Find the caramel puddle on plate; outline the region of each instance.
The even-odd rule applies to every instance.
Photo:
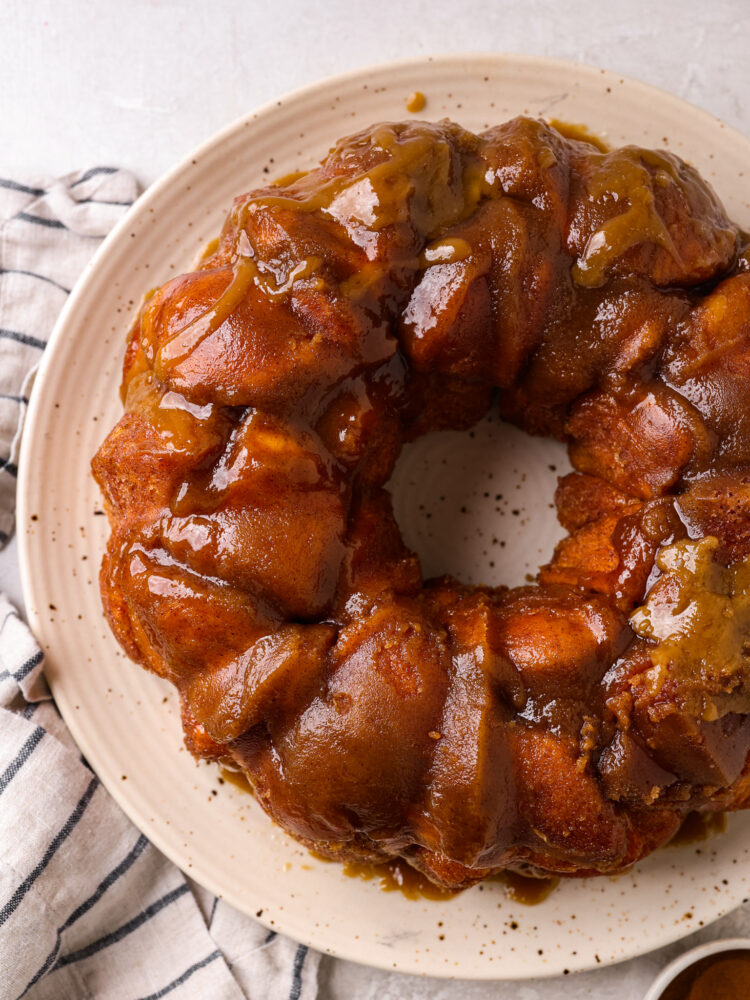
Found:
[[[406,898],[414,900],[421,898],[440,900],[448,899],[460,894],[461,890],[453,890],[442,888],[436,885],[400,858],[382,865],[351,863],[344,864],[344,874],[350,877],[357,877],[367,881],[376,878],[380,880],[380,888],[385,892],[400,891]],[[503,883],[511,900],[524,905],[537,905],[546,899],[559,883],[559,878],[533,878],[513,872],[504,872],[486,879],[486,881]]]
[[[670,847],[679,847],[706,840],[714,836],[724,833],[727,827],[727,818],[724,812],[702,813],[689,813],[674,836],[665,846]]]
[[[453,890],[442,888],[436,885],[401,859],[378,865],[372,864],[348,863],[344,864],[344,874],[369,881],[375,878],[380,879],[380,888],[385,892],[400,891],[406,898],[414,900],[421,898],[443,900],[459,895],[462,890]],[[559,878],[533,878],[513,872],[505,872],[489,877],[486,881],[503,883],[511,900],[524,905],[537,905],[546,899],[559,883]]]
[[[426,102],[426,96],[420,91],[415,91],[408,96],[405,103],[406,109],[411,113],[418,113],[424,109]]]
[[[549,118],[548,124],[566,138],[573,140],[586,142],[596,147],[600,152],[605,153],[610,152],[610,147],[599,137],[594,133],[590,131],[586,125],[582,124],[566,122],[553,118]]]
[[[365,864],[350,862],[344,864],[343,869],[345,875],[367,881],[378,879],[381,890],[387,892],[398,891],[408,899],[413,900],[424,898],[435,900],[443,900],[458,895],[459,891],[440,888],[401,859],[397,859],[381,864]]]
[[[223,767],[219,769],[220,773],[220,783],[229,783],[235,786],[241,790],[254,796],[253,789],[244,772],[231,770]]]
[[[508,871],[491,877],[490,881],[496,881],[504,884],[507,894],[512,901],[528,906],[541,904],[556,889],[560,882],[558,877],[537,878],[526,876],[516,872]]]
[[[365,881],[378,880],[380,889],[385,892],[399,892],[408,899],[415,901],[420,899],[443,900],[459,895],[462,890],[449,890],[436,885],[402,859],[396,859],[389,862],[378,864],[347,862],[343,864],[343,872],[348,877],[359,878]],[[503,883],[508,896],[513,902],[528,906],[537,905],[545,901],[561,882],[559,877],[536,878],[507,870],[490,877],[485,881]],[[688,814],[676,834],[664,847],[680,847],[709,839],[725,832],[727,827],[727,818],[725,812],[705,813],[692,812]],[[243,772],[220,768],[220,783],[228,782],[243,791],[253,795],[253,789]],[[333,863],[333,860],[311,849],[310,854],[318,860]]]

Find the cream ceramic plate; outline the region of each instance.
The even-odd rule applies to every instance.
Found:
[[[658,852],[626,877],[566,883],[542,904],[531,908],[512,902],[501,883],[477,887],[447,902],[411,901],[314,859],[266,819],[249,795],[219,780],[215,767],[196,764],[183,748],[174,691],[132,665],[122,656],[101,614],[96,575],[108,528],[89,469],[90,458],[121,412],[117,392],[125,327],[144,291],[184,269],[218,228],[234,196],[278,175],[314,164],[336,138],[380,119],[406,119],[405,98],[417,89],[428,97],[422,118],[449,116],[476,130],[523,112],[586,124],[609,142],[665,146],[691,160],[715,186],[733,217],[750,229],[745,170],[750,168],[750,142],[709,115],[657,90],[603,71],[535,58],[496,55],[442,58],[377,67],[323,82],[264,107],[221,132],[149,190],[100,250],[71,297],[44,358],[31,405],[21,461],[19,529],[24,587],[32,626],[48,654],[47,673],[58,704],[84,754],[115,798],[150,839],[191,876],[262,922],[316,948],[376,966],[432,975],[481,978],[537,977],[615,962],[667,943],[718,917],[750,894],[750,815],[731,818],[727,834],[707,843]],[[453,570],[467,580],[515,583],[545,559],[560,532],[550,508],[556,473],[568,467],[560,446],[529,438],[488,419],[473,435],[433,435],[406,450],[392,487],[405,537],[421,554],[426,572]]]

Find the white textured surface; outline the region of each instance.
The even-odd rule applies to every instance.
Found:
[[[100,2],[93,10],[70,0],[32,4],[6,0],[0,7],[0,166],[4,174],[28,171],[55,173],[98,161],[132,166],[147,183],[183,153],[244,110],[300,84],[331,73],[388,58],[430,52],[478,50],[516,50],[549,54],[598,64],[664,86],[750,133],[750,108],[744,100],[747,83],[747,7],[743,0],[726,0],[707,5],[692,0],[679,4],[679,22],[672,23],[676,6],[640,2],[496,3],[490,5],[478,2],[378,3],[376,21],[371,8],[338,1],[325,3],[138,3]],[[336,1000],[353,997],[513,998],[519,1000],[550,1000],[554,997],[638,998],[666,955],[658,955],[614,969],[544,984],[495,986],[426,983],[374,972],[366,975],[344,962],[327,968],[322,994]],[[0,584],[13,595],[19,592],[12,548],[0,557]],[[711,928],[704,936],[748,932],[750,917],[742,911]]]
[[[747,57],[749,33],[747,0],[683,0],[679,4],[637,0],[380,0],[368,4],[350,0],[214,0],[210,4],[199,0],[99,0],[92,6],[76,0],[1,0],[0,13],[0,160],[5,170],[59,172],[102,161],[132,168],[148,183],[227,122],[267,100],[328,75],[395,58],[448,52],[515,51],[554,56],[608,68],[670,90],[747,132],[750,128]]]

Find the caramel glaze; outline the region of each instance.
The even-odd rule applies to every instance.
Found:
[[[402,858],[439,885],[457,889],[508,868],[551,877],[617,873],[669,839],[689,811],[742,808],[750,795],[746,604],[741,591],[750,544],[750,280],[741,237],[709,187],[675,155],[629,147],[607,153],[534,120],[519,118],[475,136],[452,122],[378,124],[337,143],[318,169],[237,198],[216,245],[194,272],[171,279],[147,299],[128,339],[123,380],[124,415],[93,460],[113,529],[101,574],[104,610],[130,657],[174,683],[180,692],[187,746],[198,756],[243,768],[263,808],[290,833],[328,857],[362,864]],[[403,545],[385,487],[403,443],[434,429],[471,427],[492,405],[521,428],[567,441],[575,472],[561,480],[555,501],[567,534],[534,585],[511,589],[464,586],[449,578],[423,582],[417,558]]]
[[[559,877],[533,877],[510,870],[506,870],[491,878],[501,881],[505,886],[508,895],[512,901],[529,906],[539,905],[544,902],[557,887],[560,881]]]
[[[377,879],[381,890],[387,892],[397,892],[413,901],[421,899],[442,900],[448,899],[457,894],[457,890],[453,890],[440,886],[423,874],[415,869],[403,859],[397,858],[387,862],[378,864],[351,862],[344,863],[343,870],[345,875],[367,881]]]
[[[253,793],[253,788],[246,775],[242,770],[238,770],[222,767],[220,770],[220,779],[222,783],[228,783],[244,792]]]
[[[343,867],[345,875],[367,881],[378,879],[379,888],[386,892],[396,891],[412,901],[421,899],[442,900],[452,898],[459,890],[445,888],[414,868],[403,859],[398,858],[381,864],[346,862]],[[559,883],[559,878],[532,877],[508,870],[493,876],[487,881],[501,881],[512,901],[528,906],[539,905],[552,893]]]
[[[587,143],[595,147],[599,152],[606,153],[610,151],[610,147],[604,140],[589,129],[586,125],[579,123],[573,123],[559,120],[555,118],[549,118],[549,125],[566,138]]]
[[[704,841],[724,833],[727,827],[727,818],[725,812],[692,812],[686,816],[679,829],[666,846],[671,847],[680,847]]]
[[[411,113],[418,113],[424,109],[426,102],[425,95],[419,91],[415,91],[409,95],[406,101],[406,109]]]
[[[410,900],[415,901],[420,899],[443,900],[457,895],[460,889],[445,888],[401,858],[397,858],[389,862],[373,863],[347,862],[342,866],[345,875],[367,881],[378,880],[379,888],[386,892],[396,891]],[[525,905],[532,906],[542,903],[557,887],[560,880],[556,877],[537,877],[525,875],[514,871],[507,870],[489,877],[486,881],[502,883],[512,901]],[[320,860],[329,861],[333,859],[318,854],[314,849],[311,853]]]

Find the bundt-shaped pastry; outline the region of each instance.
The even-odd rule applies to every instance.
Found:
[[[215,248],[194,271],[171,280],[146,299],[129,337],[123,379],[124,414],[93,461],[113,528],[102,570],[103,604],[115,634],[133,659],[174,683],[180,692],[187,745],[196,755],[244,769],[267,814],[302,842],[333,858],[373,861],[402,857],[440,884],[461,888],[502,869],[584,876],[621,871],[671,837],[688,811],[742,808],[750,795],[750,284],[738,230],[696,171],[671,154],[628,148],[606,153],[526,117],[475,135],[450,122],[377,125],[337,143],[317,170],[237,198]],[[555,499],[568,533],[533,585],[511,590],[422,580],[418,560],[401,541],[386,486],[403,443],[434,429],[471,427],[493,405],[519,427],[568,442],[574,473],[561,480]]]

